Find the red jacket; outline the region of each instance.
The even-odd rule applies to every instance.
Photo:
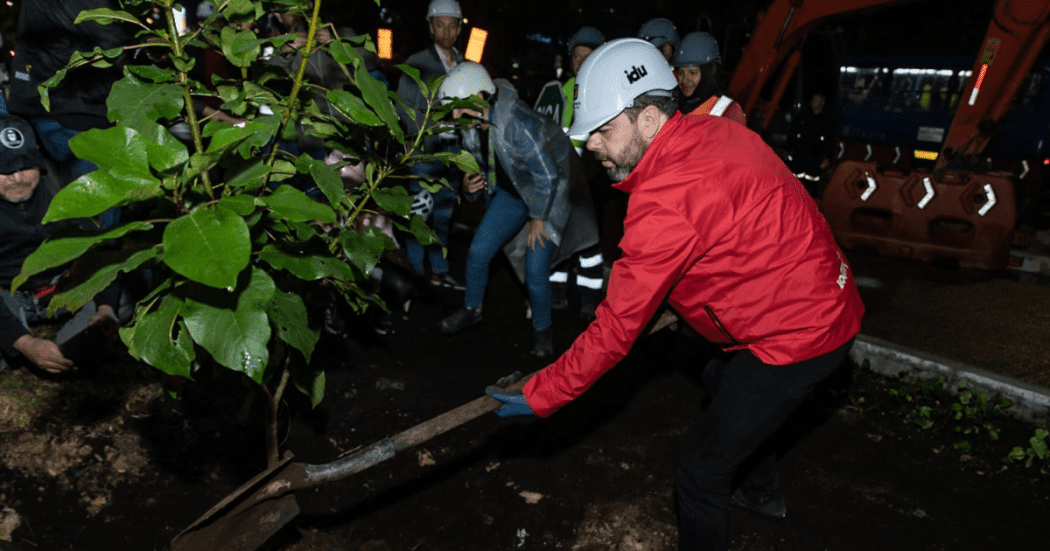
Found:
[[[766,364],[785,365],[807,360],[836,349],[858,333],[864,308],[844,256],[835,243],[827,223],[796,178],[757,134],[723,117],[685,116],[677,113],[665,123],[630,176],[614,186],[630,194],[620,258],[612,268],[607,297],[596,310],[597,318],[564,355],[529,381],[522,390],[528,403],[539,416],[547,416],[585,391],[625,355],[664,300],[701,335],[728,350],[748,349]]]

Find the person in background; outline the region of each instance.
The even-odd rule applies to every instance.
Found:
[[[684,114],[708,114],[716,116],[722,116],[746,126],[746,116],[741,106],[726,95],[721,82],[722,78],[721,59],[717,42],[709,33],[698,31],[685,35],[672,61],[678,81],[676,92],[680,112]]]
[[[121,294],[120,279],[116,280],[72,316],[62,308],[54,318],[65,322],[53,340],[37,336],[31,327],[49,320],[46,314],[48,303],[59,281],[69,273],[69,266],[61,266],[33,275],[16,292],[11,290],[12,282],[19,273],[26,258],[46,240],[69,222],[42,223],[44,216],[60,185],[38,149],[33,131],[28,122],[9,114],[0,114],[0,302],[0,371],[17,358],[24,358],[42,370],[56,375],[74,369],[77,356],[62,347],[78,341],[89,348],[105,344],[92,336],[73,340],[91,327],[99,327],[112,341],[115,337]],[[132,312],[128,307],[124,313],[126,322]]]
[[[492,259],[512,239],[524,240],[523,260],[524,278],[531,304],[534,338],[530,355],[544,359],[553,355],[550,268],[557,249],[569,255],[578,250],[569,243],[576,243],[582,248],[597,242],[597,227],[589,197],[576,203],[572,190],[574,153],[570,142],[558,123],[530,108],[521,100],[513,86],[503,78],[493,81],[484,67],[472,62],[464,62],[451,72],[442,83],[438,93],[442,99],[478,97],[491,105],[480,111],[460,107],[453,110],[454,119],[468,117],[476,121],[463,137],[463,145],[475,158],[484,174],[473,173],[464,175],[462,186],[466,194],[475,196],[484,190],[490,197],[485,213],[474,235],[467,257],[466,288],[463,306],[439,323],[440,333],[453,334],[482,322],[482,308]]]
[[[575,255],[569,261],[558,264],[553,270],[550,277],[552,288],[552,306],[554,310],[566,310],[569,306],[568,294],[572,289],[579,295],[581,319],[588,321],[594,320],[594,312],[603,295],[604,261],[601,241]],[[605,42],[604,34],[595,27],[585,26],[575,32],[567,41],[572,73],[562,88],[564,106],[561,123],[566,133],[571,124],[573,114],[572,105],[575,90],[575,76],[585,59],[597,48]],[[604,205],[608,187],[604,179],[590,170],[597,163],[587,162],[584,169],[592,197],[597,198],[596,206]],[[584,158],[584,142],[570,138],[577,153]],[[572,264],[576,264],[575,276],[571,275]],[[602,221],[600,216],[597,223],[601,226]]]
[[[671,94],[677,83],[670,65],[653,46],[636,38],[613,40],[595,51],[580,70],[572,135],[589,135],[587,147],[599,158],[618,188],[630,194],[621,258],[613,266],[606,298],[598,308],[597,318],[564,355],[534,376],[517,393],[505,393],[492,386],[485,391],[504,404],[496,414],[550,416],[585,391],[625,356],[664,302],[697,332],[724,350],[704,367],[702,375],[709,402],[695,428],[688,432],[678,461],[676,481],[680,551],[728,549],[728,507],[731,502],[773,518],[785,518],[786,510],[773,453],[757,452],[813,389],[842,365],[859,330],[864,309],[849,267],[824,218],[791,172],[755,132],[721,117],[681,115]],[[754,468],[740,468],[751,457]],[[734,474],[743,481],[734,488]]]
[[[795,144],[793,160],[793,170],[810,194],[816,197],[822,190],[820,186],[821,174],[830,167],[834,149],[834,127],[832,119],[825,109],[826,99],[823,93],[814,93],[807,109],[803,110],[794,121],[792,134]]]
[[[65,172],[63,180],[71,180],[98,169],[93,163],[76,157],[70,149],[69,140],[78,133],[93,128],[106,128],[110,126],[106,101],[113,83],[122,77],[122,60],[105,69],[85,66],[69,72],[58,87],[50,90],[50,111],[44,109],[38,87],[66,65],[74,52],[116,48],[128,44],[132,34],[121,24],[100,25],[94,22],[74,23],[81,11],[100,8],[122,9],[117,0],[71,0],[60,2],[45,0],[25,0],[21,2],[16,45],[18,55],[14,58],[9,111],[32,123],[48,156],[55,161],[57,169]],[[109,226],[119,222],[119,209],[114,209],[100,216],[102,225]]]
[[[414,203],[430,205],[430,225],[437,235],[440,245],[424,246],[410,236],[406,240],[406,250],[414,272],[422,279],[426,274],[426,262],[429,261],[431,273],[429,281],[432,286],[464,291],[465,286],[451,274],[449,264],[443,249],[447,247],[457,193],[457,186],[462,174],[458,169],[438,161],[415,163],[411,169],[412,175],[422,178],[443,178],[449,183],[433,194],[413,180],[409,192],[415,195]],[[462,11],[457,0],[432,0],[428,6],[427,19],[430,34],[433,41],[431,46],[410,56],[404,63],[418,70],[424,82],[447,74],[465,59],[455,46],[462,29]],[[407,75],[402,75],[396,93],[414,113],[402,113],[401,118],[410,134],[421,130],[419,122],[427,111],[428,103],[415,81]],[[456,152],[460,146],[455,132],[450,131],[427,139],[423,147],[423,153]]]
[[[658,48],[666,60],[670,62],[679,46],[680,42],[680,37],[674,24],[670,19],[664,18],[655,18],[647,21],[640,26],[637,37],[649,42]]]

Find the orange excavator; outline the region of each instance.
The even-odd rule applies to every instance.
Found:
[[[864,155],[839,155],[831,177],[820,199],[821,208],[840,244],[845,248],[866,247],[885,255],[928,261],[948,259],[963,267],[998,270],[1006,268],[1018,220],[1018,183],[1024,174],[1016,170],[991,170],[983,152],[997,132],[1050,35],[1050,0],[998,0],[981,47],[965,81],[950,124],[931,168],[916,168],[874,158],[869,144]],[[862,10],[904,4],[914,0],[773,0],[761,17],[733,73],[728,91],[743,107],[754,130],[767,133],[789,83],[802,58],[800,45],[807,34],[835,18]]]

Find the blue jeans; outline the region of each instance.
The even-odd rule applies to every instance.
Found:
[[[728,546],[728,506],[736,471],[782,424],[790,412],[796,408],[817,385],[835,371],[845,359],[853,343],[852,339],[839,348],[810,360],[782,366],[764,364],[748,350],[735,351],[727,363],[719,359],[713,360],[703,372],[704,386],[712,397],[699,422],[686,437],[678,463],[675,487],[679,513],[679,551],[725,551]],[[740,486],[753,489],[764,484],[776,484],[775,456],[757,458],[757,466]]]
[[[67,166],[72,170],[74,179],[99,169],[97,165],[89,161],[75,157],[69,146],[69,141],[80,132],[62,126],[57,120],[48,118],[39,118],[32,121],[42,145],[52,159],[61,164]],[[120,208],[115,208],[102,213],[99,218],[100,226],[106,229],[120,222]]]
[[[468,253],[466,265],[466,288],[464,302],[466,307],[475,308],[482,306],[491,261],[501,249],[529,220],[528,210],[524,202],[504,190],[497,188],[476,231]],[[551,284],[549,280],[550,260],[556,248],[553,242],[543,239],[543,247],[537,245],[534,250],[527,248],[525,258],[525,281],[532,307],[533,315],[532,320],[534,329],[538,331],[551,327]]]

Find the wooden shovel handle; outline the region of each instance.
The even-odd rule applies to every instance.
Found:
[[[486,395],[399,433],[361,449],[351,455],[329,463],[318,465],[302,464],[306,474],[306,480],[302,486],[313,486],[347,477],[364,470],[395,455],[399,452],[424,442],[499,408],[502,403]],[[501,388],[506,392],[518,391],[537,371]]]

